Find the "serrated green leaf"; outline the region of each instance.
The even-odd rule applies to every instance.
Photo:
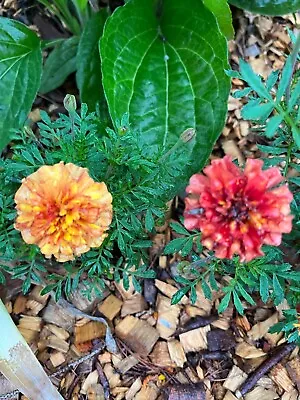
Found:
[[[189,290],[189,286],[186,286],[177,291],[172,297],[171,301],[171,305],[174,305],[179,303],[180,301]]]
[[[169,224],[172,230],[178,233],[183,235],[188,236],[190,235],[190,232],[187,231],[185,227],[178,223],[171,222],[170,224]]]
[[[190,297],[191,304],[195,304],[197,300],[197,294],[195,286],[191,286]]]
[[[260,295],[263,302],[266,303],[269,297],[269,283],[267,275],[263,274],[261,274],[260,277]]]
[[[222,313],[228,308],[231,297],[231,293],[233,292],[229,291],[223,298],[220,303],[219,307],[218,308],[218,313],[220,314]]]
[[[178,179],[169,178],[173,186],[172,193],[176,192],[190,175],[202,168],[208,157],[215,141],[223,128],[226,112],[226,105],[229,92],[229,80],[223,71],[228,65],[226,40],[219,30],[214,16],[200,1],[188,0],[165,0],[160,10],[156,9],[157,2],[153,0],[133,0],[118,8],[106,22],[103,35],[100,41],[100,52],[102,61],[103,85],[113,122],[119,119],[124,113],[128,113],[131,127],[141,133],[140,142],[148,156],[155,156],[159,154],[166,154],[176,143],[180,143],[175,153],[180,159],[177,164]],[[181,143],[181,134],[188,128],[194,128],[197,134],[189,141]]]
[[[242,296],[249,304],[253,305],[257,304],[255,302],[249,294],[244,288],[241,284],[239,284],[237,285],[241,295],[242,295]]]
[[[132,247],[139,248],[148,248],[152,246],[153,244],[151,240],[137,240],[139,241],[135,241],[132,245]]]
[[[279,103],[287,88],[289,83],[290,83],[290,79],[293,71],[292,58],[290,55],[287,59],[281,75],[281,79],[280,79],[276,96],[276,102]]]
[[[273,88],[277,81],[279,76],[279,70],[275,71],[272,71],[269,75],[266,81],[266,87],[269,92],[272,88]]]
[[[62,42],[58,43],[48,56],[44,64],[42,78],[40,87],[39,92],[44,94],[49,92],[57,88],[62,85],[68,76],[76,70],[76,55],[78,47],[79,37],[74,36],[69,38]]]
[[[217,282],[215,278],[214,272],[212,270],[209,275],[209,282],[212,289],[217,291],[218,290],[218,286]]]
[[[271,103],[266,103],[253,105],[250,101],[247,105],[242,108],[242,116],[244,119],[251,120],[260,120],[265,119],[269,116],[272,111],[274,107]]]
[[[227,0],[203,0],[203,2],[208,9],[214,14],[216,18],[221,31],[227,38],[228,39],[232,39],[234,36],[234,30],[232,24],[232,17],[230,8],[227,2]]]
[[[186,242],[186,238],[176,238],[168,243],[165,247],[164,252],[164,254],[173,254],[181,250],[184,245]]]
[[[21,23],[7,18],[0,17],[0,122],[0,152],[9,143],[11,136],[11,129],[20,128],[25,122],[39,87],[41,74],[42,62],[41,44],[37,34]]]
[[[277,1],[271,0],[229,0],[229,3],[234,5],[240,8],[248,10],[252,12],[267,15],[282,15],[295,12],[300,9],[300,0],[275,0]]]
[[[290,182],[295,184],[299,186],[300,186],[300,177],[296,177],[294,178],[290,178],[289,181]]]
[[[276,275],[274,273],[273,275],[273,282],[274,298],[274,304],[277,305],[281,303],[283,301],[284,297],[284,292],[282,287]]]
[[[96,110],[97,103],[99,105],[99,109],[104,108],[105,100],[102,83],[101,66],[98,43],[103,31],[104,25],[107,18],[107,13],[106,9],[102,9],[89,20],[84,29],[80,38],[76,60],[77,71],[76,74],[76,81],[80,93],[81,101],[87,104],[90,111]]]
[[[234,289],[233,291],[233,301],[236,308],[239,314],[244,315],[244,308],[238,294]]]
[[[276,115],[272,117],[271,117],[267,123],[265,134],[268,138],[272,138],[275,135],[276,131],[281,123],[283,119],[284,118],[280,115]]]
[[[253,72],[251,65],[244,61],[245,60],[240,59],[240,72],[243,79],[247,82],[249,86],[255,90],[259,95],[261,97],[270,100],[272,99],[271,95],[269,94],[260,77]]]
[[[185,244],[182,248],[181,253],[181,255],[185,257],[186,256],[190,254],[192,250],[193,246],[193,239],[191,238],[187,239],[186,238],[186,242]]]
[[[201,285],[203,292],[204,295],[207,299],[212,300],[212,293],[210,288],[206,281],[204,279],[201,281]]]
[[[151,232],[153,230],[154,226],[154,219],[153,217],[152,212],[149,208],[146,213],[145,220],[145,227],[147,231]]]
[[[250,92],[251,94],[252,88],[248,87],[246,88],[241,90],[237,90],[234,92],[233,92],[232,96],[235,98],[241,98],[249,95]]]

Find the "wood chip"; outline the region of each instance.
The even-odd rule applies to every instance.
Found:
[[[272,315],[272,316],[265,320],[266,321],[259,322],[252,327],[252,328],[247,334],[250,340],[256,341],[256,340],[260,339],[265,336],[265,335],[274,324],[278,322],[278,312],[277,312]]]
[[[61,339],[54,335],[50,335],[46,340],[46,346],[54,349],[59,351],[63,353],[67,353],[69,349],[69,343],[68,343],[62,339]]]
[[[256,347],[245,342],[242,342],[238,344],[235,351],[237,355],[243,358],[249,359],[263,357],[261,356],[266,356],[266,352],[265,354],[261,349],[257,348]]]
[[[139,361],[134,355],[130,355],[122,360],[116,365],[116,369],[122,374],[124,374],[128,372],[128,371],[139,363]]]
[[[124,300],[121,311],[121,317],[123,318],[128,315],[130,315],[138,313],[147,309],[147,304],[144,297],[139,293],[135,293],[133,296],[125,300]]]
[[[294,384],[296,384],[298,390],[300,393],[300,360],[299,356],[296,357],[291,360],[292,361],[287,362],[286,367],[288,373]]]
[[[34,331],[39,332],[41,331],[42,323],[42,319],[39,317],[32,316],[22,315],[21,319],[20,317],[18,328],[21,329],[26,329]]]
[[[138,392],[135,398],[135,400],[156,400],[158,396],[159,392],[159,390],[156,385],[152,382],[150,382],[146,385],[143,385],[143,386],[140,392]]]
[[[234,365],[228,375],[223,385],[224,387],[225,388],[233,392],[235,392],[240,386],[247,378],[248,375],[235,365]]]
[[[93,385],[97,384],[99,378],[97,370],[92,371],[94,372],[89,373],[89,374],[84,381],[81,387],[80,393],[85,395],[86,394],[87,394],[88,389]]]
[[[295,389],[294,389],[290,392],[286,392],[282,395],[281,400],[299,400],[298,393],[299,392]]]
[[[241,151],[237,145],[236,141],[227,139],[223,141],[222,142],[222,147],[224,151],[225,154],[230,156],[234,159],[237,159],[239,164],[239,165],[243,165],[245,161],[244,157]]]
[[[245,400],[259,400],[257,399],[266,400],[271,400],[278,399],[278,394],[273,390],[269,389],[269,390],[259,386],[257,386],[254,390],[245,395]]]
[[[178,290],[177,288],[169,284],[164,282],[157,279],[155,281],[155,285],[161,293],[162,293],[166,296],[171,299],[173,296]],[[189,302],[189,300],[187,296],[183,296],[183,297],[178,304],[188,304]]]
[[[102,385],[98,384],[94,384],[90,386],[87,391],[87,396],[88,400],[105,400],[104,390],[103,389]]]
[[[182,345],[186,353],[194,351],[201,351],[199,350],[207,349],[207,332],[210,331],[210,325],[207,325],[207,326],[189,331],[179,335],[180,342]]]
[[[185,353],[182,345],[179,341],[174,339],[167,342],[169,352],[171,360],[174,361],[174,362],[178,367],[183,368],[184,363],[187,361]]]
[[[213,304],[213,302],[209,300],[205,297],[203,292],[202,287],[199,283],[196,287],[197,299],[195,306],[205,312],[205,315],[210,315]],[[214,296],[214,291],[213,294]]]
[[[33,290],[30,293],[29,298],[34,300],[44,305],[46,305],[47,302],[49,298],[50,294],[41,295],[41,292],[43,288],[42,286],[34,286]]]
[[[223,399],[224,400],[239,400],[229,391],[227,391]]]
[[[103,324],[99,322],[95,321],[91,321],[86,324],[81,326],[75,326],[75,344],[78,345],[76,344],[87,342],[97,338],[103,338],[105,335],[106,330],[106,326]]]
[[[20,314],[24,312],[26,308],[26,304],[28,300],[28,298],[22,295],[19,295],[16,299],[13,306],[13,310],[12,310],[14,314]]]
[[[285,391],[288,392],[292,391],[294,388],[293,382],[290,379],[286,369],[281,363],[280,363],[273,367],[269,374],[270,378],[280,387]]]
[[[56,351],[57,352],[53,352],[50,356],[50,360],[53,366],[54,367],[56,368],[57,367],[64,363],[66,360],[66,359],[62,352]]]
[[[70,335],[67,331],[62,328],[58,327],[55,325],[51,324],[47,324],[45,327],[52,333],[61,339],[66,340],[70,337]]]
[[[125,396],[125,399],[128,400],[132,400],[137,393],[141,388],[142,386],[142,382],[140,377],[138,377],[133,383],[128,391]]]
[[[114,368],[109,364],[105,364],[104,368],[103,366],[103,371],[108,381],[110,389],[117,388],[115,387],[121,386],[121,383],[120,374],[116,372]]]
[[[143,356],[147,356],[151,351],[158,339],[159,335],[156,329],[152,327],[145,321],[140,320],[132,316],[126,316],[115,328],[115,332],[117,336],[121,339],[134,351]]]
[[[28,315],[37,316],[39,313],[44,307],[45,306],[41,303],[33,299],[29,299],[26,304],[27,314]]]
[[[73,327],[74,322],[75,318],[74,317],[70,315],[70,313],[61,306],[56,303],[51,299],[48,304],[44,310],[43,315],[43,320],[47,323],[53,324],[58,326],[70,332]]]
[[[107,318],[111,321],[117,316],[121,309],[123,303],[120,299],[113,295],[110,295],[105,299],[103,303],[98,306],[98,310]]]
[[[176,364],[171,360],[167,342],[163,341],[158,341],[155,345],[152,352],[151,352],[149,356],[153,364],[160,367],[165,368],[172,367],[176,367]]]
[[[157,295],[157,310],[158,316],[156,328],[162,338],[167,339],[175,333],[178,324],[178,320],[180,312],[180,307],[178,304],[174,305],[171,305],[171,299],[161,295]]]

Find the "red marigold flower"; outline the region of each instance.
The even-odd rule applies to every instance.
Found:
[[[38,245],[46,258],[50,258],[53,254],[59,263],[71,260],[87,251],[92,247],[99,247],[107,235],[107,230],[112,220],[112,197],[105,184],[96,182],[89,176],[86,168],[79,167],[71,163],[65,164],[61,162],[52,166],[43,166],[23,180],[22,184],[16,193],[15,198],[17,213],[15,228],[20,231],[25,242]]]
[[[286,185],[274,187],[284,180],[277,166],[262,171],[263,164],[261,160],[248,159],[243,172],[234,164],[229,156],[223,157],[225,158],[212,161],[211,165],[206,167],[203,174],[196,174],[191,177],[189,185],[186,190],[190,195],[185,200],[184,225],[188,230],[199,229],[202,233],[202,244],[209,249],[215,251],[217,258],[231,258],[236,254],[240,256],[241,261],[249,261],[258,256],[263,255],[261,248],[263,244],[278,246],[281,242],[282,233],[289,233],[292,228],[292,215],[290,215],[290,206],[293,196]]]

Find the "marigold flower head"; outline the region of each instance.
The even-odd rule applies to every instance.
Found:
[[[188,230],[199,229],[202,233],[202,244],[209,249],[215,251],[215,255],[219,258],[231,258],[236,254],[240,256],[241,261],[249,261],[258,256],[263,255],[261,248],[263,244],[278,246],[281,242],[282,233],[289,233],[292,228],[292,217],[290,213],[290,206],[293,196],[286,185],[274,187],[284,180],[279,169],[274,167],[262,171],[263,164],[261,160],[248,159],[243,172],[234,164],[228,155],[223,158],[215,160],[204,169],[204,174],[196,174],[191,177],[189,185],[186,190],[189,195],[185,200],[184,225]]]
[[[54,255],[58,262],[68,261],[86,252],[92,247],[99,247],[107,235],[107,230],[112,220],[112,197],[105,184],[96,182],[89,176],[86,168],[79,167],[71,163],[65,164],[61,162],[52,166],[43,166],[23,180],[21,186],[16,193],[15,198],[17,213],[15,228],[20,231],[23,238],[26,243],[38,245],[47,259]]]

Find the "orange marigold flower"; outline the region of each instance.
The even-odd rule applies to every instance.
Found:
[[[190,195],[185,200],[184,224],[187,229],[199,229],[202,233],[202,244],[210,250],[214,250],[217,257],[222,258],[231,258],[236,254],[240,256],[241,261],[249,261],[258,256],[263,255],[261,248],[263,244],[278,246],[281,242],[282,233],[289,233],[292,228],[292,217],[290,213],[290,206],[293,196],[286,185],[274,187],[284,180],[279,169],[274,167],[262,171],[263,164],[261,160],[248,159],[243,172],[234,164],[229,156],[223,157],[225,158],[212,161],[211,165],[204,169],[204,174],[196,174],[191,177],[189,185],[186,190]]]
[[[52,166],[43,166],[23,180],[22,184],[15,196],[16,207],[18,215],[15,224],[15,228],[20,231],[25,242],[38,245],[47,259],[54,255],[58,262],[69,261],[86,252],[92,247],[99,247],[107,235],[107,230],[112,220],[112,197],[105,184],[96,182],[89,176],[86,168],[79,167],[71,163],[65,164],[61,162]]]

